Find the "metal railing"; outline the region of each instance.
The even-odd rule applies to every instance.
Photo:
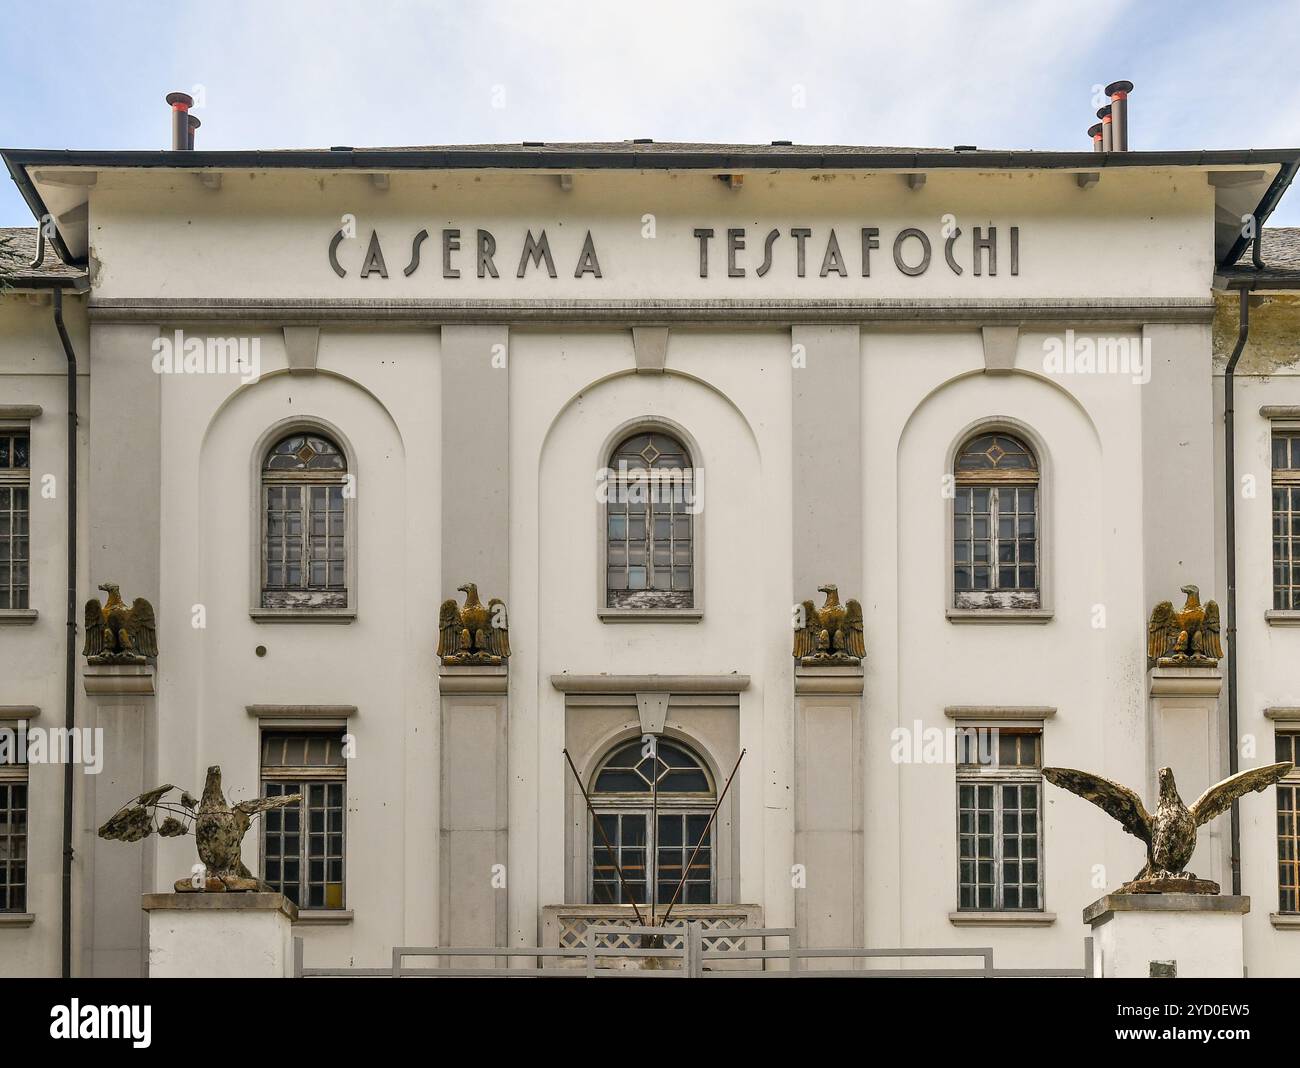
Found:
[[[957,977],[1000,978],[1027,977],[1087,978],[1093,976],[1093,939],[1084,938],[1084,963],[1082,968],[994,968],[992,947],[883,948],[873,949],[854,947],[815,948],[798,946],[794,928],[733,928],[711,931],[698,921],[688,923],[683,940],[681,927],[591,925],[583,947],[394,947],[389,968],[305,967],[303,938],[294,937],[294,976],[300,978],[352,977],[423,978],[484,977],[579,978],[890,978]],[[977,959],[979,963],[969,967],[868,967],[872,960]],[[614,933],[640,935],[640,948],[601,946],[601,936]],[[710,942],[756,939],[760,948],[709,949]],[[411,966],[408,959],[432,959],[433,966]],[[769,939],[784,940],[785,947],[769,949]],[[842,962],[839,967],[818,966],[833,959]],[[664,944],[668,937],[680,944],[670,947]]]

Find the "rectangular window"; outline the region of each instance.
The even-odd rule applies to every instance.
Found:
[[[264,607],[279,607],[294,603],[292,593],[308,595],[312,604],[346,607],[345,505],[342,485],[316,486],[281,484],[265,486],[265,515],[266,519]]]
[[[0,609],[29,609],[29,522],[30,438],[28,430],[0,428]]]
[[[1026,591],[1033,594],[1038,588],[1037,530],[1037,486],[1003,486],[957,486],[955,493],[954,532],[954,588],[961,604],[962,593],[988,594],[997,591]]]
[[[1294,769],[1277,784],[1279,913],[1300,914],[1300,771]],[[1276,760],[1296,763],[1300,758],[1300,731],[1279,732],[1276,736]]]
[[[0,912],[27,912],[28,775],[26,765],[17,763],[15,757],[0,764]]]
[[[957,773],[957,805],[959,873],[959,909],[978,911],[1037,911],[1042,909],[1041,820],[1041,730],[971,727],[966,730],[986,732],[989,736],[963,746]]]
[[[346,767],[342,732],[306,732],[268,731],[263,733],[261,762],[264,797],[302,794],[300,804],[266,812],[263,816],[262,850],[264,879],[302,909],[340,909],[344,908],[346,796]]]
[[[1273,609],[1289,611],[1300,610],[1300,430],[1274,431],[1272,438],[1273,573]]]

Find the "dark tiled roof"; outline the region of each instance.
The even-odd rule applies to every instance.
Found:
[[[0,282],[16,285],[32,282],[50,283],[60,279],[71,281],[85,275],[84,269],[66,266],[57,256],[51,244],[47,242],[42,263],[36,267],[31,266],[38,247],[38,233],[35,227],[0,227]]]
[[[1277,227],[1263,229],[1262,260],[1270,270],[1284,269],[1300,270],[1300,227]]]
[[[1248,283],[1267,288],[1271,282],[1285,288],[1300,288],[1300,227],[1273,227],[1263,229],[1261,246],[1263,269],[1258,271],[1253,265],[1251,250],[1245,251],[1235,266],[1220,271],[1221,276],[1228,281],[1230,287],[1237,288]]]

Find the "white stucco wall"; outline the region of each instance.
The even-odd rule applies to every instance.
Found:
[[[987,375],[981,331],[968,322],[903,325],[866,319],[860,340],[860,464],[862,522],[860,598],[865,611],[865,943],[870,946],[994,945],[998,967],[1078,967],[1082,962],[1082,907],[1137,872],[1142,846],[1084,802],[1044,784],[1046,927],[958,927],[954,767],[891,761],[893,727],[950,727],[946,706],[1053,706],[1042,750],[1047,763],[1095,770],[1148,793],[1155,762],[1184,756],[1153,752],[1146,710],[1145,623],[1154,600],[1176,597],[1176,575],[1223,599],[1213,475],[1199,460],[1170,482],[1167,449],[1206,460],[1213,455],[1209,324],[1155,327],[1156,375],[1143,387],[1120,375],[1048,375],[1041,364],[1048,327],[1022,328],[1013,374]],[[571,194],[546,174],[397,174],[385,193],[361,175],[226,174],[218,192],[185,173],[103,174],[91,192],[96,301],[418,298],[481,300],[963,300],[1206,299],[1212,262],[1212,194],[1201,173],[1124,171],[1082,191],[1070,175],[936,173],[916,192],[897,175],[751,175],[738,192],[706,175],[578,174]],[[348,767],[348,923],[302,928],[309,964],[385,965],[393,944],[433,945],[439,929],[436,608],[467,575],[441,575],[443,516],[465,502],[442,498],[443,449],[474,468],[474,440],[443,441],[440,316],[382,324],[373,312],[322,326],[316,374],[289,375],[282,332],[257,312],[206,308],[202,324],[153,308],[154,328],[259,339],[264,375],[252,385],[224,375],[163,378],[156,448],[161,642],[156,761],[160,778],[196,789],[208,764],[221,763],[232,801],[258,791],[258,724],[246,705],[353,705],[357,754]],[[792,584],[796,415],[790,310],[775,325],[674,321],[664,374],[636,374],[632,334],[625,324],[526,323],[505,304],[499,322],[508,332],[509,421],[481,433],[508,436],[509,477],[485,475],[484,492],[507,493],[510,620],[508,930],[517,945],[537,941],[541,907],[565,902],[565,698],[549,681],[553,674],[748,674],[737,729],[747,755],[735,788],[736,902],[759,904],[769,927],[795,922],[791,604],[813,594]],[[643,416],[671,419],[696,442],[707,480],[701,553],[704,618],[697,623],[603,623],[598,619],[596,471],[613,430]],[[356,461],[356,619],[348,624],[263,623],[250,618],[254,448],[271,426],[305,416],[336,426]],[[993,626],[948,621],[945,466],[958,437],[983,418],[1022,423],[1044,460],[1050,621]],[[1269,663],[1243,663],[1242,729],[1272,739],[1261,708],[1300,702],[1289,686],[1285,634],[1261,621],[1269,583],[1266,492],[1240,512],[1243,649],[1269,649]],[[61,709],[61,521],[49,520],[39,624],[0,632],[6,702]],[[49,333],[33,376],[21,356],[49,312],[24,309],[0,317],[0,401],[44,404],[33,447],[54,458],[62,435],[62,356]],[[1272,796],[1243,802],[1247,957],[1253,975],[1295,972],[1289,932],[1272,929],[1263,903],[1276,898]],[[35,928],[0,931],[21,975],[57,966],[57,818],[33,829]],[[940,232],[946,212],[963,228],[999,226],[999,275],[973,277],[966,238],[963,276],[944,266]],[[935,246],[929,272],[912,279],[893,268],[891,236],[906,225],[925,228]],[[513,277],[524,230],[547,227],[559,277]],[[1241,386],[1242,452],[1267,469],[1267,436]],[[1199,873],[1226,882],[1226,816],[1207,830]],[[191,842],[158,844],[156,890],[189,871]],[[344,212],[357,215],[359,238],[343,243],[344,280],[329,270],[325,249]],[[500,279],[474,278],[473,231],[494,230]],[[359,278],[357,272],[372,227],[382,238],[390,278]],[[851,277],[817,277],[827,231],[835,226]],[[441,227],[461,227],[460,280],[441,278]],[[746,227],[746,278],[726,277],[726,227]],[[58,769],[33,769],[33,803],[58,813]],[[604,278],[572,278],[586,229],[594,233]],[[119,305],[97,323],[98,336],[138,344],[150,331],[111,320]],[[869,280],[859,276],[858,227],[881,227]],[[808,278],[794,277],[790,227],[809,225]],[[1205,403],[1205,424],[1185,435],[1173,413],[1189,394]],[[765,232],[782,229],[772,273],[754,278]],[[1079,336],[1139,336],[1143,324],[1079,324]],[[699,279],[695,226],[713,226],[709,279]],[[412,233],[429,228],[419,271],[404,278]],[[1020,273],[1010,276],[1005,228],[1020,227]],[[1190,531],[1188,548],[1170,548],[1165,525]],[[1300,403],[1300,394],[1275,384],[1270,403]],[[832,488],[841,456],[820,457]],[[247,838],[245,862],[257,867],[257,835]],[[656,238],[642,237],[644,215],[655,215]],[[978,303],[951,313],[978,319]]]

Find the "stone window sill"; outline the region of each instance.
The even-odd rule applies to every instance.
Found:
[[[1053,619],[1054,614],[1051,609],[969,609],[949,608],[946,613],[948,621],[955,624],[1044,624]]]
[[[1300,626],[1300,611],[1294,610],[1268,610],[1265,614],[1266,623],[1271,626]]]
[[[597,615],[603,623],[645,623],[649,622],[668,623],[699,623],[703,616],[703,609],[647,608],[600,608]]]
[[[36,918],[35,914],[29,913],[0,912],[0,927],[32,927]]]
[[[331,909],[322,909],[320,910],[300,910],[293,926],[317,926],[346,925],[352,923],[354,915],[351,910]]]
[[[252,620],[258,623],[303,623],[326,624],[351,624],[357,618],[355,609],[315,608],[294,608],[282,609],[252,608],[249,613]]]
[[[1043,927],[1055,924],[1057,915],[1051,912],[979,911],[959,911],[949,912],[949,921],[953,926],[986,927],[1007,927],[1011,926],[1030,927]]]
[[[1300,931],[1300,914],[1294,913],[1271,913],[1269,917],[1271,925],[1275,928],[1281,930],[1295,930]]]
[[[0,609],[0,626],[7,625],[32,625],[38,620],[38,611],[34,609]]]

